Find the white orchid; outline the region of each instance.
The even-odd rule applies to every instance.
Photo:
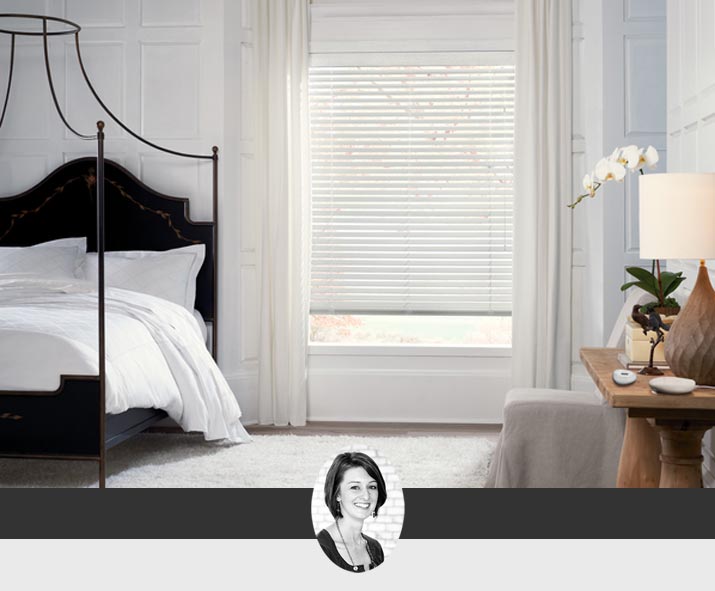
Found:
[[[656,149],[652,146],[648,146],[644,153],[642,157],[645,165],[646,165],[650,168],[654,168],[657,164],[659,160],[659,155]]]
[[[617,147],[608,158],[609,161],[613,162],[617,162],[621,164],[625,164],[625,163],[622,159],[622,158],[621,154],[623,149],[619,147]]]
[[[628,168],[631,172],[640,171],[642,175],[644,166],[655,167],[659,160],[658,152],[653,146],[643,149],[635,145],[631,145],[624,147],[618,147],[607,157],[600,159],[596,165],[593,172],[584,176],[582,183],[585,193],[578,196],[575,202],[568,206],[572,209],[586,197],[594,197],[599,188],[606,182],[611,180],[622,181]]]
[[[625,161],[625,164],[629,170],[633,171],[641,167],[642,162],[641,159],[643,155],[642,150],[635,145],[631,145],[623,148],[623,157]]]
[[[583,178],[582,182],[584,190],[586,190],[591,197],[595,196],[596,186],[596,182],[591,174],[586,174]]]
[[[623,165],[619,162],[611,160],[603,157],[596,165],[594,172],[596,179],[601,182],[605,182],[611,180],[621,181],[625,177],[626,171]]]
[[[623,153],[627,160],[627,167],[633,172],[637,170],[642,170],[645,164],[652,169],[655,166],[659,160],[659,156],[657,151],[652,145],[645,149],[638,148],[636,145],[625,147]]]

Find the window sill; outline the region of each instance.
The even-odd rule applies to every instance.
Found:
[[[456,357],[479,358],[511,358],[512,350],[510,346],[470,346],[438,345],[407,345],[403,344],[387,345],[381,344],[377,345],[331,344],[314,343],[309,345],[308,352],[310,356],[365,356],[388,357]]]

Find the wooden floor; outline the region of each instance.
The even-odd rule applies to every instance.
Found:
[[[482,437],[496,441],[502,425],[446,424],[403,423],[365,423],[343,422],[308,422],[305,427],[283,427],[254,425],[246,426],[246,430],[253,435],[291,434],[296,435],[342,435],[399,436],[475,436]]]

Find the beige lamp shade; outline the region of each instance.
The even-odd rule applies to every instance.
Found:
[[[664,174],[644,174],[639,179],[639,203],[640,257],[646,259],[715,259],[715,173],[668,173]]]
[[[715,259],[715,174],[709,173],[690,174],[680,173],[642,175],[639,180],[640,234],[640,254],[642,258],[659,259]],[[697,384],[715,386],[715,292],[709,279],[709,274],[703,260],[700,265],[695,284],[688,300],[669,330],[665,345],[665,357],[675,376],[694,379]]]

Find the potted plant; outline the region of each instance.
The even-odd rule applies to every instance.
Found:
[[[641,148],[634,145],[616,148],[610,156],[601,159],[596,165],[593,172],[584,176],[583,187],[586,192],[578,196],[568,207],[574,209],[580,202],[589,197],[593,198],[605,182],[613,180],[620,182],[624,179],[627,171],[643,174],[646,166],[654,168],[659,160],[659,155],[655,147]],[[632,286],[636,286],[653,295],[656,300],[641,307],[641,312],[648,314],[654,310],[666,316],[678,314],[680,308],[678,302],[670,296],[685,279],[681,273],[661,272],[660,261],[654,259],[651,271],[638,267],[629,267],[625,270],[636,279],[621,286],[621,292]]]
[[[653,265],[650,271],[641,267],[627,267],[626,272],[633,276],[637,280],[624,283],[621,287],[622,292],[633,286],[638,287],[654,296],[655,300],[641,307],[641,312],[645,314],[655,311],[661,315],[670,316],[677,314],[680,310],[679,303],[673,297],[669,297],[681,284],[685,279],[680,271],[676,273],[665,271],[661,272],[659,261],[653,261]]]

